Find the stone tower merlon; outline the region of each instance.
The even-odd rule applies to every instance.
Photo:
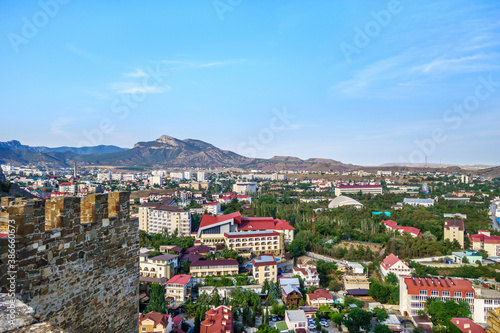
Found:
[[[129,192],[114,192],[106,194],[92,194],[81,199],[77,197],[60,197],[45,201],[38,199],[29,200],[21,198],[0,197],[0,233],[12,233],[7,237],[0,238],[0,293],[10,293],[14,290],[15,297],[33,308],[42,321],[46,321],[69,332],[138,332],[139,236],[138,220],[129,217]],[[13,270],[16,279],[10,280]]]

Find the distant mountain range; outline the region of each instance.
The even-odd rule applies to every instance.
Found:
[[[84,166],[119,167],[123,169],[138,169],[198,167],[203,168],[236,168],[244,170],[260,169],[266,171],[294,170],[299,171],[339,171],[358,170],[362,169],[369,172],[380,170],[400,171],[409,169],[427,171],[443,169],[450,171],[460,171],[459,167],[431,165],[426,168],[422,165],[404,165],[396,163],[379,166],[360,166],[344,163],[331,159],[313,158],[305,160],[296,157],[284,156],[276,156],[269,159],[251,158],[243,156],[227,150],[223,150],[203,141],[191,139],[180,140],[169,136],[164,135],[153,141],[136,143],[131,149],[103,145],[92,147],[60,147],[54,148],[23,145],[18,141],[0,142],[0,164],[43,166],[49,168],[72,167],[74,161]],[[481,170],[484,175],[495,177],[498,173],[498,167]],[[474,166],[470,169],[478,169],[483,166]]]
[[[23,145],[18,141],[0,142],[0,163],[18,165],[32,165],[50,167],[72,167],[73,161],[77,161],[79,165],[98,166],[154,168],[171,167],[190,167],[213,168],[229,167],[245,169],[262,169],[268,171],[277,171],[285,169],[320,171],[335,170],[341,171],[351,169],[354,165],[347,165],[331,159],[313,159],[303,160],[296,157],[285,157],[279,156],[268,159],[249,158],[227,150],[223,150],[203,141],[191,139],[180,140],[169,136],[164,135],[154,141],[146,142],[138,142],[131,150],[114,146],[77,147],[59,147],[55,148],[43,147],[34,147]]]
[[[4,148],[12,150],[27,150],[33,152],[44,152],[42,153],[53,152],[61,153],[68,152],[72,152],[76,154],[101,154],[117,152],[127,150],[126,148],[121,148],[116,146],[110,145],[103,145],[88,147],[69,147],[65,146],[52,148],[43,146],[37,146],[33,147],[26,145],[22,145],[18,140],[11,140],[13,141],[0,142],[0,148]]]

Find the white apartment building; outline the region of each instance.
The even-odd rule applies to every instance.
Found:
[[[315,265],[307,264],[302,264],[302,262],[300,258],[297,262],[297,267],[293,267],[294,274],[296,274],[301,277],[304,282],[305,287],[308,288],[312,286],[319,287],[320,280],[319,277],[316,266]]]
[[[429,199],[411,198],[404,198],[403,203],[403,204],[407,204],[413,206],[420,206],[427,207],[434,206],[435,202],[435,200],[433,199]]]
[[[189,236],[191,232],[191,217],[190,212],[183,209],[183,208],[176,206],[162,205],[149,210],[148,219],[148,233],[161,233],[166,230],[168,234],[173,234],[176,229],[179,236]]]
[[[165,254],[158,256],[150,258],[147,257],[147,254],[140,254],[140,279],[143,281],[159,282],[163,281],[164,282],[168,279],[172,277],[178,264],[178,255]]]
[[[200,182],[204,182],[205,180],[205,172],[199,171],[197,173],[197,181]]]
[[[472,313],[472,318],[474,322],[482,324],[486,323],[488,311],[500,307],[500,291],[492,290],[479,286],[473,286],[470,281],[461,279],[436,277],[432,278],[424,278],[400,277],[400,309],[401,315],[418,316],[418,311],[424,309],[427,298],[436,298],[444,301],[451,299],[458,301],[464,301],[469,304],[469,307]]]
[[[151,176],[150,178],[149,176],[149,181],[150,185],[159,185],[159,186],[163,185],[163,178],[160,176]]]
[[[203,210],[210,214],[214,216],[222,213],[221,208],[221,206],[219,202],[210,202],[203,205]]]
[[[185,210],[180,207],[176,206],[174,200],[168,199],[161,202],[147,202],[142,204],[139,208],[139,229],[147,232],[148,233],[162,233],[166,229],[169,234],[171,234],[177,229],[179,236],[189,236],[191,231],[191,216],[190,212]]]
[[[114,180],[123,180],[123,174],[121,173],[114,173],[112,174],[111,175],[111,179]]]
[[[257,183],[255,182],[238,182],[233,185],[233,192],[240,193],[238,194],[255,193],[257,190]]]
[[[173,179],[183,179],[184,177],[184,173],[182,172],[170,172],[170,178]]]
[[[183,178],[187,180],[191,180],[192,178],[192,172],[190,171],[185,171],[183,175]]]
[[[172,297],[174,302],[184,302],[188,296],[188,289],[190,285],[191,276],[186,274],[179,274],[181,275],[176,275],[166,282],[165,288],[166,292],[165,297],[167,298]]]
[[[378,194],[382,194],[382,187],[379,185],[341,185],[336,187],[335,188],[335,195],[338,196],[343,195],[341,194],[357,193],[361,192],[363,194],[372,194],[376,195]]]
[[[411,275],[412,271],[408,264],[400,260],[398,257],[391,253],[381,262],[380,266],[380,270],[383,278],[386,278],[389,273],[394,273],[398,277],[405,275]]]

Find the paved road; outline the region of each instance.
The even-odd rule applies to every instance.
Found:
[[[493,228],[496,230],[500,230],[500,226],[497,221],[495,214],[497,207],[497,206],[492,203],[490,206],[490,211],[492,214],[491,216]]]

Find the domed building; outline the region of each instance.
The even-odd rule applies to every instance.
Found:
[[[359,209],[364,208],[364,205],[363,205],[359,202],[349,197],[345,196],[338,196],[329,203],[328,208],[336,208],[344,206],[354,206],[354,207]]]

